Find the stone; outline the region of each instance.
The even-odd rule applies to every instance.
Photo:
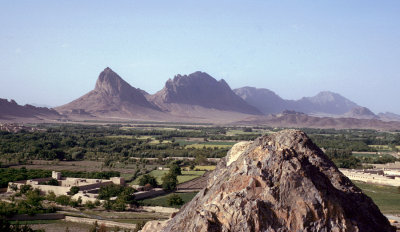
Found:
[[[206,187],[201,191],[172,218],[163,223],[153,224],[151,230],[146,225],[142,231],[189,231],[197,232],[208,231],[274,231],[278,232],[295,231],[395,231],[387,219],[369,197],[367,196],[345,176],[338,169],[334,164],[311,140],[305,133],[297,130],[286,130],[267,136],[258,137],[255,141],[234,146],[227,156],[219,162],[216,169],[211,173]]]

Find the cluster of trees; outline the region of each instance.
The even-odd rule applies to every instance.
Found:
[[[2,201],[0,201],[0,217],[6,218],[14,215],[21,214],[25,214],[32,215],[40,213],[50,213],[55,212],[55,208],[44,208],[42,204],[44,197],[40,193],[39,189],[32,189],[30,185],[22,186],[17,196],[23,196],[24,199],[15,200],[10,203]]]
[[[250,139],[248,138],[225,136],[225,129],[219,128],[198,128],[192,131],[182,130],[155,130],[143,130],[139,129],[131,130],[124,130],[117,126],[110,126],[106,127],[100,126],[66,125],[60,126],[48,126],[47,131],[30,133],[31,132],[9,133],[4,133],[0,134],[0,157],[4,163],[23,163],[29,160],[35,159],[52,160],[97,160],[100,158],[114,157],[112,159],[128,157],[141,157],[176,156],[186,157],[193,156],[195,151],[186,149],[177,142],[174,142],[176,138],[187,138],[191,137],[202,138],[210,138],[226,140],[233,140]],[[208,149],[203,153],[208,157],[223,157],[226,153],[226,149]],[[164,143],[154,144],[139,138],[144,135],[149,136],[153,136],[157,139],[162,140],[170,139],[172,143]],[[133,137],[120,136],[122,135],[129,135]]]
[[[14,181],[31,179],[40,178],[50,177],[51,175],[51,171],[45,170],[27,169],[23,167],[19,169],[9,168],[0,168],[0,187],[3,188],[7,187],[9,182],[14,182]]]
[[[169,167],[169,171],[163,175],[162,179],[162,183],[161,185],[164,190],[170,191],[175,190],[178,182],[177,177],[178,175],[182,175],[181,169],[179,165],[182,161],[173,161],[167,166]],[[159,185],[157,182],[156,178],[149,174],[144,174],[146,175],[141,176],[139,180],[139,185],[143,186],[147,186],[158,187]]]
[[[131,187],[127,186],[124,186],[112,184],[110,185],[102,186],[99,191],[98,199],[105,200],[104,204],[103,202],[103,206],[106,210],[110,210],[112,209],[116,211],[125,211],[127,205],[137,205],[137,203],[135,199],[134,192],[136,192],[136,190]],[[116,200],[112,200],[115,196]]]
[[[340,168],[351,168],[353,169],[362,167],[361,161],[357,158],[352,155],[352,151],[348,149],[327,149],[324,153]]]

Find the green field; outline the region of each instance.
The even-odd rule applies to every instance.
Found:
[[[194,168],[194,170],[209,171],[213,170],[217,167],[213,165],[196,165]],[[189,167],[186,167],[183,169],[188,170],[189,170]]]
[[[119,139],[123,138],[127,139],[131,139],[134,137],[130,135],[109,135],[111,136],[106,136],[106,138],[110,138]]]
[[[362,182],[357,181],[353,181],[353,183],[357,185],[358,187],[362,189],[365,194],[372,198],[372,199],[382,212],[382,213],[389,214],[396,214],[400,213],[400,192],[398,188],[397,187],[369,184]]]
[[[393,157],[392,155],[388,154],[380,154],[364,153],[353,153],[352,155],[359,158],[363,157],[367,158],[371,158],[386,157]]]
[[[203,175],[206,172],[204,171],[182,171],[182,175],[177,176],[178,184],[186,182],[196,178]],[[170,171],[164,170],[154,170],[149,173],[149,174],[155,177],[158,183],[158,184],[162,184],[162,178],[164,175],[165,174],[169,172]],[[131,183],[137,185],[138,185],[140,177],[138,177]]]
[[[158,197],[149,199],[146,199],[138,202],[141,204],[149,206],[155,206],[172,207],[167,204],[167,201],[168,197],[172,194],[168,194],[168,195]],[[197,193],[198,192],[193,192],[189,193],[174,193],[180,196],[184,202],[184,204],[192,200],[193,198]],[[179,208],[182,206],[172,206],[175,208]]]
[[[370,147],[374,148],[379,151],[391,151],[391,148],[387,145],[367,145]]]
[[[222,144],[211,144],[203,143],[201,144],[197,143],[195,144],[187,145],[186,144],[185,149],[189,149],[191,148],[195,149],[210,148],[231,148],[232,146],[233,145],[224,144],[226,145]]]

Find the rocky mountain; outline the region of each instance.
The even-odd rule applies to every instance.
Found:
[[[225,158],[220,161],[208,180],[206,188],[202,190],[174,216],[169,220],[162,222],[149,222],[143,227],[142,232],[155,231],[167,232],[172,231],[212,232],[223,231],[316,231],[395,231],[387,219],[369,197],[367,196],[346,177],[342,174],[329,158],[301,131],[291,130],[286,130],[271,135],[261,137],[252,142],[242,142],[234,145]]]
[[[309,114],[340,115],[344,114],[354,108],[359,106],[355,103],[336,93],[325,91],[319,93],[315,96],[311,97],[304,97],[298,100],[285,100],[270,90],[261,88],[243,87],[244,88],[235,89],[234,92],[248,103],[258,108],[265,114],[274,114],[282,112],[284,110],[293,110]]]
[[[156,106],[148,101],[144,95],[142,90],[133,87],[125,81],[116,73],[108,67],[101,72],[97,80],[94,90],[93,90],[81,97],[65,105],[54,108],[63,114],[71,115],[72,114],[84,116],[90,115],[95,116],[124,117],[145,116],[143,117],[157,115],[157,113],[162,111]]]
[[[287,101],[283,99],[272,91],[267,89],[262,88],[246,87],[235,89],[234,88],[234,92],[248,103],[254,106],[259,109],[262,113],[266,114],[275,113],[279,113],[289,108]]]
[[[236,112],[244,114],[249,114],[258,115],[262,113],[255,107],[248,104],[234,93],[226,82],[222,79],[218,81],[206,73],[202,72],[197,72],[187,75],[176,75],[173,79],[169,79],[166,83],[164,88],[152,96],[147,98],[161,108],[170,111],[178,110],[175,108],[184,108],[188,106],[197,106],[208,109]]]
[[[348,112],[343,115],[346,117],[361,119],[379,119],[379,117],[372,112],[372,111],[365,107],[355,107]]]
[[[13,100],[8,101],[7,99],[0,99],[0,119],[4,121],[22,120],[31,119],[49,119],[59,117],[59,114],[55,110],[44,107],[37,107],[27,104],[23,106],[18,104]]]

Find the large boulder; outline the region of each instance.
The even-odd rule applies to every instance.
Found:
[[[164,223],[152,224],[151,231],[328,231],[394,231],[387,219],[369,197],[363,194],[361,190],[342,174],[334,164],[308,137],[305,133],[297,130],[285,130],[269,136],[263,136],[252,142],[240,143],[234,146],[220,162],[215,170],[210,176],[207,187],[198,193],[192,201],[184,206],[174,217]],[[148,231],[145,226],[144,232]]]

